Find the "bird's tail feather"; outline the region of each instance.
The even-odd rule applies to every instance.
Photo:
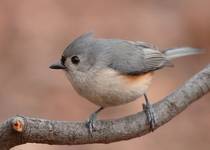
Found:
[[[185,47],[181,47],[183,48],[178,48],[168,49],[163,52],[169,60],[185,56],[198,54],[202,53],[202,50],[197,48]]]

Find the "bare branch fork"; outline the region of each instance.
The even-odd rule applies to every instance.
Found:
[[[90,135],[85,125],[85,122],[77,122],[57,121],[26,117],[24,116],[17,116],[10,118],[4,122],[0,124],[0,150],[8,150],[13,147],[19,145],[27,143],[39,143],[57,145],[69,145],[97,143],[109,143],[123,140],[127,140],[133,138],[142,136],[150,132],[150,131],[146,116],[144,112],[139,112],[139,113],[129,116],[114,120],[109,120],[103,121],[101,120],[96,122],[96,130]],[[204,95],[209,92],[210,88],[210,65],[209,65],[198,73],[188,81],[184,85],[162,100],[154,104],[154,110],[157,116],[157,120],[156,129],[166,123],[181,112],[188,106],[193,102],[197,100]]]

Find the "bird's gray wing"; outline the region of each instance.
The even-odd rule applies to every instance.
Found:
[[[117,43],[120,45],[115,45],[115,46],[111,48],[114,48],[114,53],[109,66],[113,69],[117,70],[118,71],[123,74],[133,75],[137,75],[157,70],[165,66],[167,66],[171,65],[170,63],[165,56],[165,55],[158,50],[152,45],[147,43],[141,42],[122,41],[121,43]]]
[[[158,50],[158,49],[154,44],[147,42],[137,41],[133,42],[135,41],[127,41],[127,42],[136,46],[140,48],[148,48]]]

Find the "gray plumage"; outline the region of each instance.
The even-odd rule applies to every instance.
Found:
[[[182,48],[178,48],[168,49],[163,52],[169,60],[170,60],[181,57],[185,56],[198,54],[202,52],[201,49],[188,47],[180,47]]]
[[[145,96],[146,103],[144,109],[146,113],[151,129],[154,129],[155,123],[154,111],[149,103],[145,93],[146,93],[151,84],[154,73],[152,72],[167,66],[172,66],[170,60],[175,58],[199,53],[199,49],[187,48],[183,48],[171,49],[161,52],[152,44],[144,42],[135,42],[126,40],[114,39],[108,39],[94,38],[90,32],[86,34],[82,35],[73,41],[64,51],[60,61],[57,63],[50,66],[51,69],[62,69],[74,88],[79,94],[100,107],[96,112],[91,115],[87,124],[91,133],[94,127],[94,123],[97,113],[104,108],[109,107],[116,106],[132,102],[143,95]]]
[[[185,48],[171,49],[161,52],[153,45],[148,43],[142,42],[134,42],[125,40],[115,39],[102,39],[94,38],[92,33],[88,33],[79,37],[72,42],[65,50],[63,54],[64,57],[70,57],[76,55],[81,55],[79,54],[85,55],[83,60],[86,65],[82,67],[78,67],[81,71],[85,71],[95,66],[95,64],[102,69],[108,66],[109,67],[117,71],[122,74],[135,75],[141,74],[157,70],[166,66],[172,66],[170,61],[171,59],[188,55],[196,54],[200,52],[199,49],[196,49],[187,47]]]

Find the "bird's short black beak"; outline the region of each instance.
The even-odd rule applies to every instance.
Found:
[[[54,69],[66,69],[66,67],[62,64],[61,63],[60,61],[56,63],[49,66],[49,68]]]

